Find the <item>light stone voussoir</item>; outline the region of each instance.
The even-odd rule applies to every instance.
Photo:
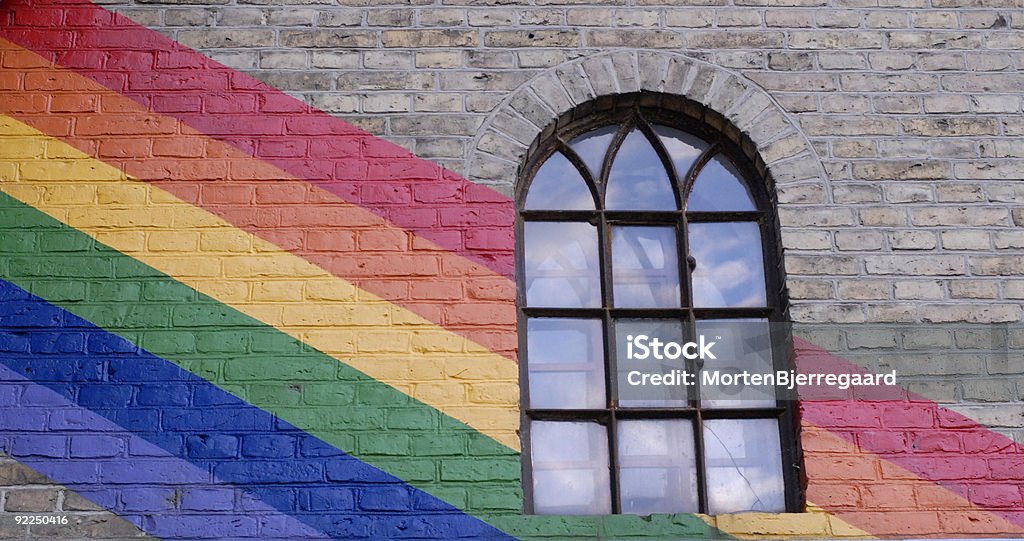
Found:
[[[681,96],[705,105],[722,115],[732,113],[729,118],[757,148],[771,150],[764,155],[770,174],[778,180],[794,181],[827,178],[815,152],[796,124],[767,92],[744,76],[688,56],[658,51],[643,50],[605,53],[571,61],[544,71],[517,89],[502,102],[482,125],[469,159],[471,180],[513,187],[516,181],[517,171],[505,178],[475,176],[478,171],[493,171],[493,167],[481,168],[476,165],[476,161],[497,158],[510,162],[519,162],[522,156],[510,146],[504,155],[488,134],[491,125],[497,123],[499,131],[515,130],[514,140],[525,142],[517,135],[529,133],[521,128],[511,128],[512,119],[522,119],[536,127],[538,134],[573,106],[601,97],[641,91]],[[779,161],[804,153],[803,159]]]

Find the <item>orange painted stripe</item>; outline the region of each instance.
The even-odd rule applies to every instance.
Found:
[[[904,536],[999,535],[1023,535],[1024,527],[1004,516],[1007,512],[987,509],[968,500],[953,490],[900,466],[899,462],[866,450],[829,429],[813,425],[803,421],[801,431],[808,485],[806,491],[806,499],[835,517],[830,528],[836,536],[861,535],[854,528],[884,537]],[[854,527],[845,529],[839,521]]]
[[[308,181],[395,224],[508,277],[513,277],[513,241],[506,232],[515,218],[511,199],[485,186],[467,180],[392,143],[376,137],[238,71],[234,70],[137,23],[89,2],[55,0],[7,0],[0,16],[0,35],[165,116],[175,118],[212,137]],[[361,175],[351,175],[352,158],[348,156],[322,157],[310,168],[307,161],[260,151],[264,143],[276,144],[283,139],[295,147],[316,145],[345,146],[356,140],[371,164]],[[425,212],[435,213],[444,223],[442,227],[421,220]],[[387,197],[381,199],[380,184],[388,184]]]
[[[4,69],[0,73],[0,111],[138,178],[155,185],[190,204],[203,208],[228,222],[318,266],[328,272],[514,361],[516,340],[513,282],[484,266],[449,251],[431,241],[392,224],[373,213],[229,145],[198,132],[177,119],[155,114],[133,101],[71,71],[52,65],[32,52],[0,38]],[[334,156],[359,149],[324,147],[309,151]],[[292,151],[282,138],[281,155]],[[435,215],[425,214],[423,220],[437,220]],[[313,158],[308,167],[317,166]]]

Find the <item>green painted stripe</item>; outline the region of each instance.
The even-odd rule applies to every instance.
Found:
[[[270,412],[350,454],[465,509],[475,500],[488,501],[505,510],[521,506],[519,455],[488,436],[256,320],[210,298],[7,195],[0,192],[0,273],[5,279],[204,378],[228,392]]]
[[[524,541],[566,541],[583,539],[609,541],[670,541],[734,539],[736,538],[710,526],[695,514],[667,514],[647,516],[625,515],[590,516],[547,516],[529,515],[493,517],[488,522],[503,531]]]
[[[716,538],[724,536],[695,515],[572,517],[521,515],[522,501],[519,454],[462,423],[268,326],[212,299],[54,219],[0,192],[0,276],[7,280],[198,375],[230,393],[273,414],[332,445],[515,536],[527,539],[592,538],[611,539],[650,538],[673,539]]]

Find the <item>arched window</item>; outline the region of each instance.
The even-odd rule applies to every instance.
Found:
[[[541,143],[526,166],[518,195],[519,294],[523,389],[524,479],[528,513],[551,514],[785,512],[799,508],[796,435],[788,400],[751,389],[715,394],[700,385],[626,386],[624,367],[637,367],[626,351],[636,336],[680,344],[741,329],[743,345],[769,338],[768,323],[786,320],[775,219],[767,189],[739,146],[708,126],[682,114],[633,107],[569,122]],[[691,372],[741,368],[763,373],[789,367],[771,344],[749,348],[734,341],[717,345],[717,357],[684,361]]]

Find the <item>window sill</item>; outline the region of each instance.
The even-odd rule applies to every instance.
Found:
[[[697,514],[657,514],[648,516],[626,515],[586,516],[538,515],[497,516],[486,519],[489,523],[524,541],[562,539],[566,540],[598,538],[604,540],[628,539],[659,540],[756,538],[761,537],[776,539],[846,539],[871,537],[868,533],[810,505],[805,513],[743,513],[712,516]]]

